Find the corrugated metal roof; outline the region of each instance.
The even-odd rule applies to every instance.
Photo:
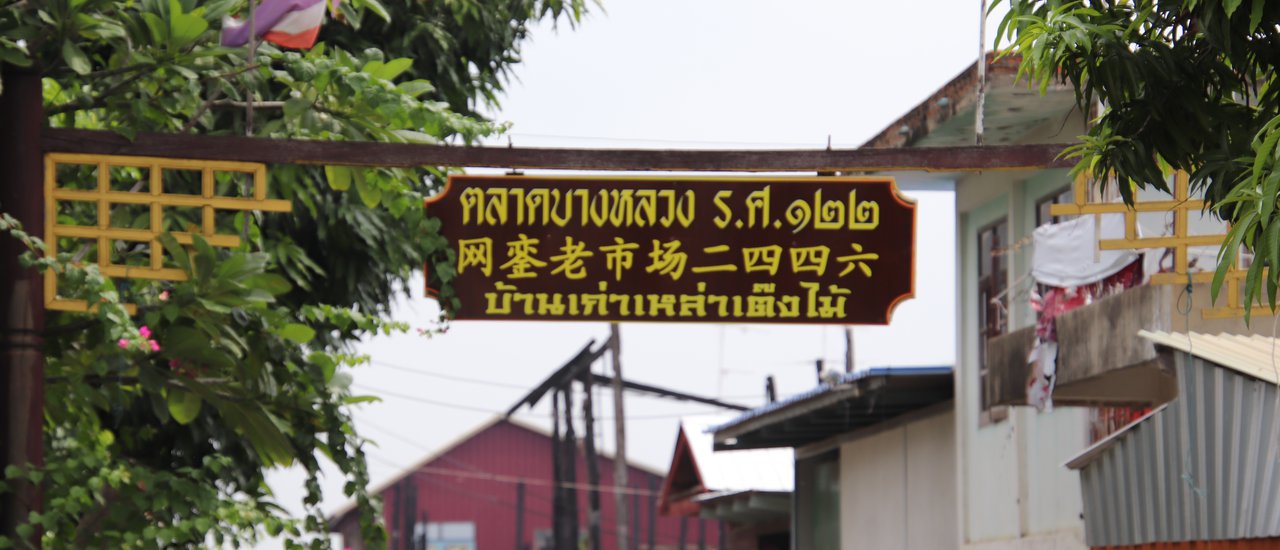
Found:
[[[1255,335],[1229,334],[1177,333],[1141,330],[1138,334],[1158,344],[1183,351],[1257,379],[1273,383],[1280,383],[1280,348],[1274,338]]]
[[[1179,541],[1232,540],[1280,535],[1280,476],[1276,455],[1280,454],[1280,397],[1271,360],[1272,339],[1251,336],[1159,333],[1142,331],[1141,335],[1159,345],[1164,365],[1176,373],[1178,397],[1071,460],[1067,465],[1080,471],[1087,543],[1095,547]]]
[[[719,417],[687,418],[681,420],[681,426],[689,445],[705,489],[712,492],[775,491],[788,492],[793,490],[794,482],[793,468],[794,454],[791,448],[714,451],[711,428],[725,420],[724,416]]]
[[[737,448],[795,447],[838,434],[868,426],[906,413],[950,400],[953,395],[952,367],[948,366],[923,367],[883,367],[843,374],[831,384],[823,384],[811,390],[747,412],[724,424],[713,427],[715,446],[720,449]]]

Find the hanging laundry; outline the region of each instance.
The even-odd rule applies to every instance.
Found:
[[[314,46],[326,9],[326,0],[263,0],[255,9],[255,31],[257,38],[286,48],[299,49],[308,49]],[[248,21],[228,18],[224,21],[221,37],[221,45],[231,47],[243,46],[249,42],[250,31]],[[336,12],[339,0],[332,0],[332,7]]]

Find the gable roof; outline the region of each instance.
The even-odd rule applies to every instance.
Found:
[[[379,494],[400,482],[410,475],[424,468],[465,443],[481,435],[494,427],[504,423],[529,432],[549,440],[553,436],[550,432],[540,427],[527,422],[501,415],[495,415],[445,444],[426,456],[387,479],[375,484],[368,490],[368,494]],[[335,525],[356,507],[354,500],[350,500],[328,515],[330,524]],[[648,466],[628,461],[628,466],[657,477],[662,477],[663,473]],[[614,454],[597,450],[598,458],[610,461],[614,460]],[[581,437],[577,442],[581,445]]]

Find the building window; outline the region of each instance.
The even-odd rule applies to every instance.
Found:
[[[1008,277],[1008,260],[1007,249],[1009,242],[1007,219],[1001,219],[979,230],[978,235],[978,343],[978,359],[980,378],[981,423],[1000,421],[1008,415],[1006,407],[988,407],[988,372],[986,363],[988,339],[1007,333],[1008,327],[1008,312],[1004,304],[1007,299]]]
[[[430,522],[428,523],[416,523],[414,531],[414,548],[422,547],[428,550],[476,550],[476,531],[474,522]],[[418,541],[424,541],[423,546],[418,546]]]
[[[1036,216],[1035,223],[1037,227],[1050,223],[1060,222],[1071,218],[1073,216],[1060,216],[1056,218],[1050,214],[1050,207],[1055,204],[1066,204],[1074,202],[1074,193],[1071,185],[1068,185],[1043,197],[1036,202]]]

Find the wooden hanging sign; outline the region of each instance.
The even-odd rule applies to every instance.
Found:
[[[914,293],[915,204],[899,193],[890,177],[613,177],[451,176],[444,192],[427,200],[427,213],[442,220],[442,232],[457,253],[453,286],[462,304],[455,314],[458,319],[874,324],[887,324],[895,306]]]

